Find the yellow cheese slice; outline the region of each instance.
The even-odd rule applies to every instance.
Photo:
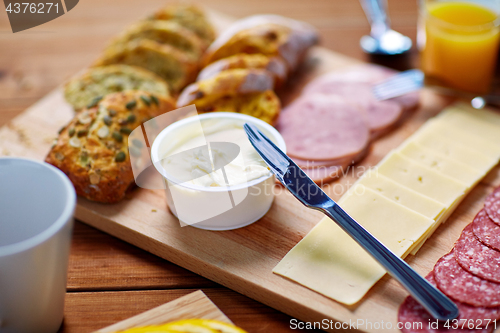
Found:
[[[379,173],[408,188],[419,193],[435,200],[449,207],[466,193],[468,186],[461,182],[439,173],[411,160],[397,152],[392,152],[383,160],[377,168]]]
[[[473,132],[469,132],[467,128],[452,126],[448,123],[444,117],[438,117],[428,121],[419,129],[415,135],[416,136],[425,132],[428,133],[435,133],[441,136],[454,141],[458,144],[480,152],[486,155],[491,155],[500,157],[500,144],[496,141],[489,140]]]
[[[310,233],[291,250],[274,269],[274,273],[284,276],[324,295],[345,304],[351,305],[359,301],[373,285],[377,281],[385,274],[385,270],[334,222],[328,218],[324,218],[312,229]],[[347,212],[379,240],[398,256],[404,255],[408,250],[435,221],[402,206],[367,188],[358,183],[355,189],[346,194],[341,200],[343,209]]]
[[[445,213],[438,218],[435,223],[421,238],[415,246],[411,249],[411,254],[414,255],[418,252],[425,242],[435,231],[441,224],[446,222],[446,221],[451,215],[462,201],[463,200],[465,196],[461,199],[456,201],[453,206],[449,207],[445,212]]]
[[[367,171],[357,182],[357,183],[369,188],[391,200],[408,208],[429,218],[436,220],[446,211],[446,206],[439,202],[412,190],[378,173],[376,169]]]
[[[426,148],[434,151],[456,161],[463,163],[482,172],[489,170],[499,162],[496,156],[487,155],[478,151],[478,150],[461,145],[455,141],[448,138],[439,133],[431,133],[423,132],[410,140]]]
[[[446,175],[454,179],[464,183],[470,187],[475,185],[484,175],[484,173],[465,164],[451,159],[418,145],[417,143],[410,142],[397,151],[404,156],[429,168],[441,174]]]
[[[470,103],[458,102],[444,110],[444,112],[462,112],[484,121],[488,123],[495,124],[496,126],[500,126],[500,113],[498,109],[488,108],[476,109],[472,107]]]
[[[492,141],[493,142],[500,142],[500,133],[499,129],[500,125],[500,114],[495,111],[491,111],[486,109],[478,110],[471,107],[466,107],[462,104],[456,107],[451,107],[440,113],[437,118],[451,126],[462,129],[464,131]]]

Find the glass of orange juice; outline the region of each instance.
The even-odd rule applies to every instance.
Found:
[[[418,35],[417,43],[421,53],[421,66],[426,76],[426,83],[451,88],[455,90],[478,94],[484,94],[489,91],[495,70],[499,45],[500,33],[499,19],[500,7],[500,0],[467,1],[443,0],[421,0]]]

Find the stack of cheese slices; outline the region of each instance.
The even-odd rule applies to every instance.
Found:
[[[410,253],[415,254],[426,240],[451,214],[471,189],[499,162],[500,154],[500,114],[487,110],[476,110],[464,105],[457,105],[447,109],[435,118],[430,120],[398,148],[390,153],[373,169],[365,173],[357,182],[339,201],[340,206],[398,256],[403,258]],[[337,225],[328,218],[323,218],[308,235],[291,250],[275,268],[275,272],[342,303],[353,304],[359,301],[366,293],[385,273],[384,269]]]

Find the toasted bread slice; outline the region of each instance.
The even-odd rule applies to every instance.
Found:
[[[271,57],[261,54],[247,54],[241,53],[217,61],[209,65],[202,70],[197,77],[197,81],[202,81],[216,76],[220,73],[227,70],[240,68],[255,69],[265,69],[275,77],[275,87],[281,86],[287,77],[287,66],[281,58],[277,57]]]
[[[155,41],[161,44],[167,44],[187,53],[195,60],[199,60],[207,45],[200,37],[190,30],[175,22],[156,20],[151,20],[149,21],[142,21],[133,25],[111,43],[111,46],[115,46],[118,44],[122,44],[134,40],[146,39]]]
[[[197,69],[197,62],[185,52],[179,50],[169,45],[163,44],[150,40],[136,40],[110,47],[104,52],[103,56],[96,61],[94,66],[103,66],[113,64],[124,64],[141,67],[151,71],[165,80],[169,85],[171,92],[176,93],[189,83],[193,81],[195,77]]]
[[[124,65],[111,65],[107,66],[90,68],[82,75],[74,78],[65,85],[64,94],[66,99],[77,111],[88,106],[109,93],[126,91],[131,90],[140,90],[167,97],[169,96],[169,89],[166,81],[149,71],[139,67]]]
[[[235,112],[249,115],[260,119],[272,125],[279,115],[281,108],[280,100],[272,90],[268,90],[263,92],[233,95],[226,95],[215,99],[202,101],[195,104],[199,113],[210,112]]]
[[[61,131],[56,143],[46,157],[46,161],[60,169],[69,177],[75,187],[77,194],[91,200],[106,203],[115,203],[124,198],[127,190],[134,183],[134,179],[127,142],[130,132],[144,122],[150,119],[173,109],[175,104],[171,98],[133,90],[124,92],[107,95],[93,107],[83,110]],[[130,153],[135,153],[130,149]]]
[[[177,106],[180,107],[192,104],[196,104],[217,99],[222,96],[231,95],[243,94],[266,91],[274,89],[274,79],[270,73],[262,69],[231,69],[220,73],[212,78],[194,83],[185,88],[180,95],[177,101]]]
[[[150,17],[156,20],[168,20],[179,24],[191,30],[204,40],[207,45],[213,42],[215,36],[215,32],[213,27],[202,10],[198,7],[191,5],[176,4],[178,5],[169,5],[159,10]]]

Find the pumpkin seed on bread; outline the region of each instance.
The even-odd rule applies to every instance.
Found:
[[[90,200],[105,203],[114,203],[123,199],[128,188],[134,184],[134,177],[130,160],[130,153],[134,154],[133,148],[129,151],[127,143],[129,134],[137,127],[149,119],[174,109],[174,103],[171,98],[142,91],[131,90],[123,92],[108,94],[94,105],[79,112],[60,133],[56,143],[46,157],[46,162],[51,164],[62,170],[72,182],[78,195],[82,196]],[[140,149],[137,153],[142,155]]]
[[[151,19],[160,20],[168,20],[179,24],[189,29],[195,33],[205,41],[206,45],[209,45],[215,39],[215,32],[211,24],[202,10],[193,5],[176,4],[178,5],[169,5],[159,10],[152,15]]]
[[[161,44],[152,40],[143,39],[139,40],[135,40],[109,47],[99,59],[94,64],[94,66],[103,66],[113,64],[123,64],[141,67],[146,69],[156,74],[167,82],[172,92],[176,93],[186,85],[194,80],[198,66],[196,60],[191,57],[186,53],[166,44]]]
[[[283,84],[287,77],[287,67],[284,61],[278,57],[270,57],[263,54],[248,54],[240,53],[217,61],[212,63],[206,67],[198,74],[197,81],[205,80],[216,76],[223,71],[240,68],[264,69],[274,76],[275,80],[275,86],[277,87]]]
[[[98,102],[104,96],[110,93],[132,90],[140,90],[153,93],[159,96],[169,96],[168,86],[165,80],[149,71],[139,67],[123,65],[108,65],[110,66],[97,67],[88,69],[83,75],[71,79],[65,86],[64,91],[65,99],[73,106],[75,110],[79,110]]]

